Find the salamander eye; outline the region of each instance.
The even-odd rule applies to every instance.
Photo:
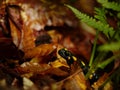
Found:
[[[58,52],[58,54],[62,57],[66,59],[67,55],[66,57],[66,51],[63,47],[63,49],[60,49]]]

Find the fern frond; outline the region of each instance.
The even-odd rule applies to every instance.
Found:
[[[102,6],[108,9],[111,9],[116,11],[120,11],[120,4],[119,4],[115,2],[108,2],[108,0],[97,0],[98,2],[98,3],[102,4]]]
[[[95,14],[97,15],[93,16],[98,20],[105,24],[107,24],[106,18],[105,14],[106,16],[106,12],[105,8],[95,8]]]
[[[73,7],[69,5],[66,5],[67,7],[71,9],[78,19],[79,19],[83,22],[87,24],[92,27],[93,27],[98,30],[101,31],[109,38],[109,35],[111,38],[114,33],[115,32],[111,26],[110,28],[108,24],[101,23],[103,22],[98,21],[92,17],[89,16],[85,14],[80,12],[80,11]]]
[[[116,42],[108,43],[98,47],[98,50],[101,51],[116,51],[120,50],[120,41],[118,42]]]

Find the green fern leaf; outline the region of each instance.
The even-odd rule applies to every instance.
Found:
[[[106,18],[105,14],[106,16],[106,13],[105,8],[95,8],[95,11],[96,15],[94,17],[98,20],[105,24],[107,24]]]
[[[120,50],[120,41],[118,42],[116,42],[108,43],[98,47],[98,50],[101,51],[116,51]]]
[[[85,14],[80,12],[80,11],[73,7],[69,5],[66,5],[67,7],[71,9],[78,19],[79,19],[83,22],[87,24],[92,27],[93,27],[98,30],[101,31],[109,38],[109,36],[112,37],[115,31],[114,31],[112,27],[108,27],[110,26],[107,24],[101,23],[103,22],[98,21],[92,17],[89,16]]]
[[[102,6],[108,9],[111,9],[116,11],[120,11],[120,4],[119,4],[115,2],[108,2],[108,0],[97,0],[98,2],[98,3],[102,4]]]

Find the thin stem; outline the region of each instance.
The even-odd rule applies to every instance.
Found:
[[[98,65],[98,68],[102,68],[103,69],[110,63],[115,60],[116,60],[116,58],[120,57],[120,55],[118,54],[116,55],[115,55],[110,58],[109,58]]]
[[[96,35],[93,46],[93,48],[90,60],[89,65],[90,66],[91,66],[94,58],[96,47],[98,37],[99,33],[99,30],[97,30]]]

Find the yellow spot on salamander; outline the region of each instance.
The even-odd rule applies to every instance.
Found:
[[[77,58],[74,56],[72,56],[73,60],[76,61],[77,61]]]
[[[92,79],[93,75],[91,74],[89,77],[89,79]]]
[[[84,67],[85,65],[85,64],[82,60],[81,62]]]
[[[72,59],[70,58],[72,57],[68,57],[68,60]]]
[[[67,51],[67,48],[65,48],[63,49]]]

